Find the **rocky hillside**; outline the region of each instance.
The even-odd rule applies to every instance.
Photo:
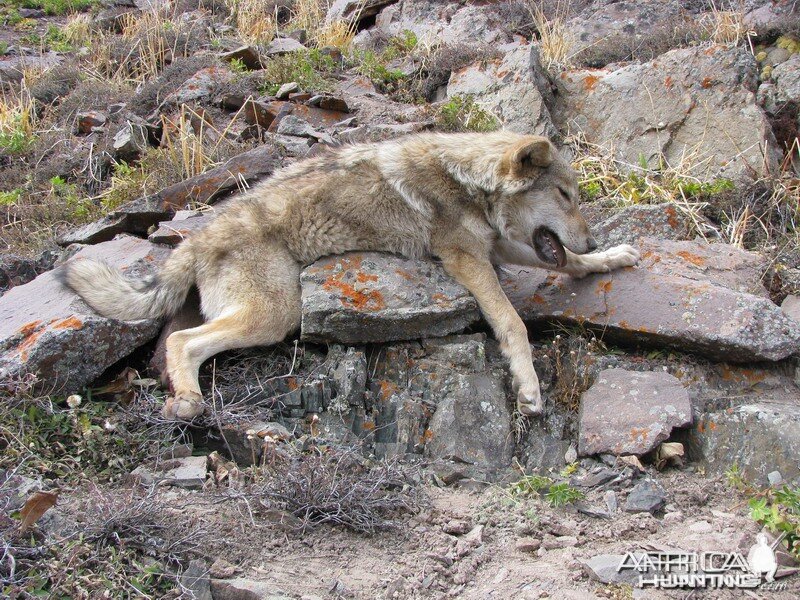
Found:
[[[4,597],[131,598],[683,598],[689,591],[639,590],[638,574],[615,569],[627,551],[663,550],[745,552],[762,530],[776,543],[778,570],[768,597],[794,599],[800,594],[800,184],[800,10],[793,1],[554,1],[512,0],[7,0],[0,9],[0,395],[0,590]],[[148,273],[238,194],[286,165],[340,144],[383,140],[422,131],[491,131],[500,128],[549,136],[580,173],[583,207],[601,247],[632,243],[643,253],[638,267],[580,279],[509,265],[499,268],[502,286],[527,325],[545,400],[545,416],[532,420],[515,413],[508,368],[473,298],[435,263],[364,252],[324,258],[302,272],[302,330],[279,346],[219,355],[202,368],[208,412],[190,425],[162,420],[164,341],[169,333],[199,322],[196,298],[170,321],[123,322],[100,317],[58,282],[59,266],[76,255],[101,258],[133,275]],[[741,590],[698,591],[698,597],[739,598]]]

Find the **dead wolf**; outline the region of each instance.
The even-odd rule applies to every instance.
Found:
[[[508,263],[541,267],[578,277],[636,264],[640,254],[628,244],[591,254],[598,246],[578,208],[579,192],[576,174],[547,138],[503,131],[487,134],[423,134],[380,143],[345,146],[289,166],[234,201],[222,214],[175,249],[158,274],[144,281],[132,281],[102,262],[80,258],[65,265],[64,281],[100,314],[127,321],[175,314],[194,285],[199,290],[204,325],[172,333],[167,340],[167,372],[173,392],[163,408],[166,418],[193,419],[205,410],[197,373],[204,360],[225,350],[277,343],[299,327],[301,316],[300,273],[303,267],[326,255],[355,251],[385,251],[413,258],[437,256],[448,273],[472,292],[508,359],[519,411],[530,416],[542,412],[542,401],[525,326],[501,288],[493,265]]]

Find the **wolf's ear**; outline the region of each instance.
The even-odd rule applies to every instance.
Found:
[[[548,167],[554,160],[555,149],[547,138],[536,136],[527,136],[509,148],[504,155],[501,168],[502,172],[513,178],[529,178],[536,174],[537,170]]]

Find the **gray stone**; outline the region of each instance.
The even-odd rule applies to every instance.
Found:
[[[233,50],[221,54],[220,57],[223,61],[230,62],[233,60],[238,60],[249,69],[254,70],[262,69],[261,57],[257,47],[251,46],[242,46]]]
[[[107,115],[99,111],[90,110],[88,111],[79,112],[76,116],[76,126],[78,134],[88,134],[95,130],[95,128],[102,128],[107,121]]]
[[[769,473],[768,472],[767,477],[768,481],[771,486],[777,486],[781,485],[783,481],[783,477],[779,471],[773,471]]]
[[[778,471],[787,482],[800,483],[800,406],[791,401],[784,403],[780,402],[745,404],[731,409],[705,413],[698,420],[689,440],[689,458],[701,461],[709,473],[722,474],[733,465],[737,465],[744,478],[761,486],[767,485],[769,472]]]
[[[116,133],[113,139],[113,148],[117,156],[124,158],[134,158],[146,150],[148,146],[148,137],[145,125],[128,121],[125,126]]]
[[[667,499],[665,490],[660,484],[651,479],[644,479],[637,484],[630,490],[623,509],[626,512],[633,513],[648,512],[653,514],[663,509],[666,504]]]
[[[784,103],[789,101],[800,102],[800,54],[796,53],[787,60],[777,66],[773,69],[771,78],[775,85],[777,93],[776,101],[780,103]]]
[[[441,336],[460,331],[479,318],[477,304],[469,293],[446,274],[441,266],[435,263],[375,253],[351,253],[321,259],[305,269],[301,275],[303,309],[301,335],[303,340],[335,342],[350,344],[414,339],[433,336]]]
[[[618,568],[623,562],[625,555],[619,554],[611,554],[607,555],[598,555],[581,562],[585,572],[591,579],[606,584],[619,584],[634,585],[638,584],[639,578],[639,573],[634,569],[628,569],[618,570]]]
[[[72,292],[59,283],[59,270],[44,273],[29,283],[10,289],[0,300],[0,377],[14,379],[35,373],[41,387],[66,393],[80,390],[114,363],[157,335],[160,328],[160,320],[125,322],[98,316]],[[150,273],[170,252],[139,238],[123,236],[112,241],[81,249],[75,256],[101,259],[135,277]]]
[[[289,114],[283,117],[278,124],[277,129],[277,133],[281,135],[288,136],[311,138],[317,140],[333,144],[333,140],[328,134],[318,131],[306,121],[294,115]]]
[[[609,369],[600,372],[595,383],[584,393],[581,399],[579,422],[579,455],[584,456],[605,453],[620,455],[629,454],[640,456],[654,449],[663,441],[668,439],[674,427],[684,427],[692,423],[692,409],[688,393],[677,378],[665,372],[637,372],[620,369]]]
[[[283,150],[287,155],[301,158],[306,156],[309,152],[312,138],[305,138],[267,132],[263,134],[267,141],[270,141]]]
[[[344,412],[349,406],[363,406],[368,375],[366,354],[362,351],[353,348],[349,348],[345,350],[337,349],[333,357],[329,354],[328,360],[333,362],[330,373],[335,389],[335,398],[331,400],[328,410],[336,410],[336,407],[341,407],[337,412]]]
[[[796,321],[800,321],[800,296],[794,295],[788,295],[781,304],[781,310],[788,316]]]
[[[194,233],[203,228],[215,218],[216,214],[211,213],[188,218],[162,222],[158,224],[158,229],[148,236],[148,240],[154,243],[163,244],[174,246],[178,244]]]
[[[176,89],[166,96],[161,106],[179,106],[183,104],[209,100],[214,93],[228,85],[233,80],[234,74],[227,68],[215,65],[201,69],[190,77]]]
[[[643,159],[650,167],[659,168],[664,163],[677,165],[685,161],[687,155],[692,155],[693,175],[703,180],[726,178],[745,183],[776,169],[779,156],[769,122],[756,101],[757,66],[751,53],[746,48],[698,47],[672,50],[647,63],[629,65],[616,69],[566,71],[557,78],[559,101],[554,116],[560,127],[583,132],[589,142],[611,145],[620,159],[630,165],[638,165]]]
[[[292,597],[272,583],[264,582],[243,578],[235,578],[231,579],[212,579],[210,584],[212,596],[214,600],[292,600]]]
[[[484,108],[499,118],[505,129],[521,133],[534,133],[553,138],[558,136],[558,132],[553,125],[549,111],[545,103],[541,81],[541,73],[537,73],[538,55],[535,47],[528,44],[520,44],[505,54],[502,60],[488,61],[480,61],[451,74],[447,87],[447,97],[471,95]]]
[[[653,205],[645,205],[639,204],[624,207],[592,229],[594,235],[600,249],[605,249],[621,244],[634,244],[642,237],[672,240],[685,239],[690,230],[691,220],[676,204],[668,203]]]
[[[37,264],[35,260],[11,254],[2,254],[0,257],[0,294],[16,286],[30,282],[37,276],[38,272]]]
[[[618,511],[618,502],[615,490],[607,490],[604,495],[604,499],[609,513],[613,515]]]
[[[800,327],[768,299],[763,286],[754,275],[765,261],[760,255],[723,244],[643,239],[636,245],[643,255],[639,265],[605,274],[595,274],[579,280],[537,269],[513,266],[505,268],[500,283],[524,320],[531,324],[552,322],[593,327],[603,330],[606,339],[630,343],[644,343],[699,353],[709,358],[739,362],[784,359],[800,351]]]
[[[326,17],[326,23],[344,22],[350,24],[357,23],[364,19],[376,15],[383,7],[398,1],[396,0],[335,0],[329,7]]]
[[[210,585],[209,570],[204,560],[198,559],[190,561],[189,565],[183,572],[180,577],[181,586],[189,590],[195,600],[213,600]]]
[[[551,550],[572,547],[578,545],[578,539],[574,536],[565,535],[559,536],[545,535],[545,536],[542,542],[542,547],[546,550]]]
[[[194,488],[202,488],[206,480],[207,466],[207,456],[191,456],[177,459],[167,464],[172,464],[171,468],[164,471],[161,480],[165,485],[170,485],[189,489]]]
[[[521,538],[516,541],[515,546],[518,551],[529,553],[533,553],[537,551],[541,546],[541,542],[538,538],[528,537],[524,537],[526,538]]]
[[[276,56],[305,50],[308,48],[296,40],[291,38],[275,38],[269,45],[266,52],[270,56]]]
[[[287,99],[290,93],[296,92],[299,88],[298,82],[289,82],[281,85],[275,96],[279,100]]]

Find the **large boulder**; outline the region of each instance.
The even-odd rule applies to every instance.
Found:
[[[751,53],[744,48],[728,48],[720,46],[704,46],[670,51],[645,64],[633,64],[615,69],[564,71],[557,79],[559,103],[554,115],[560,127],[583,132],[589,142],[612,146],[622,161],[635,165],[645,162],[652,168],[660,168],[665,164],[680,168],[703,180],[726,178],[736,181],[749,181],[776,166],[779,156],[774,152],[775,143],[768,120],[756,101],[757,65]]]
[[[704,463],[710,473],[722,474],[733,467],[737,467],[743,477],[761,486],[769,485],[768,475],[777,470],[784,481],[800,484],[800,411],[795,389],[795,399],[782,402],[753,402],[729,409],[705,413],[699,419],[689,438],[690,458],[697,459]]]
[[[479,318],[477,303],[466,290],[446,274],[439,264],[374,253],[352,253],[320,259],[301,273],[303,315],[300,335],[306,340],[352,344],[417,339],[424,337],[441,336],[460,331]]]
[[[520,133],[534,133],[552,138],[557,137],[558,133],[552,122],[543,94],[549,94],[549,84],[542,72],[537,47],[530,44],[518,44],[506,53],[502,59],[477,62],[451,74],[447,87],[447,96],[472,95],[481,106],[499,118],[505,128]]]
[[[583,395],[580,408],[578,450],[580,456],[607,453],[618,455],[642,455],[654,449],[669,437],[674,427],[683,427],[692,423],[692,409],[688,393],[677,378],[665,372],[639,372],[620,369],[608,369],[601,372],[595,382]]]
[[[558,322],[602,329],[607,339],[631,343],[644,343],[699,353],[710,358],[739,362],[783,359],[800,352],[800,326],[769,300],[759,280],[763,261],[759,255],[724,244],[709,244],[693,241],[671,241],[642,238],[638,245],[643,257],[638,266],[576,279],[538,269],[507,266],[501,281],[507,294],[525,321],[530,324]]]
[[[97,377],[108,367],[157,335],[161,324],[157,319],[124,322],[98,316],[78,297],[59,282],[58,270],[44,273],[29,283],[10,289],[0,300],[0,378],[13,382],[29,374],[35,374],[41,387],[66,392],[77,391]],[[124,236],[111,241],[82,249],[75,256],[101,259],[135,277],[145,276],[168,255],[169,250],[138,238]]]

